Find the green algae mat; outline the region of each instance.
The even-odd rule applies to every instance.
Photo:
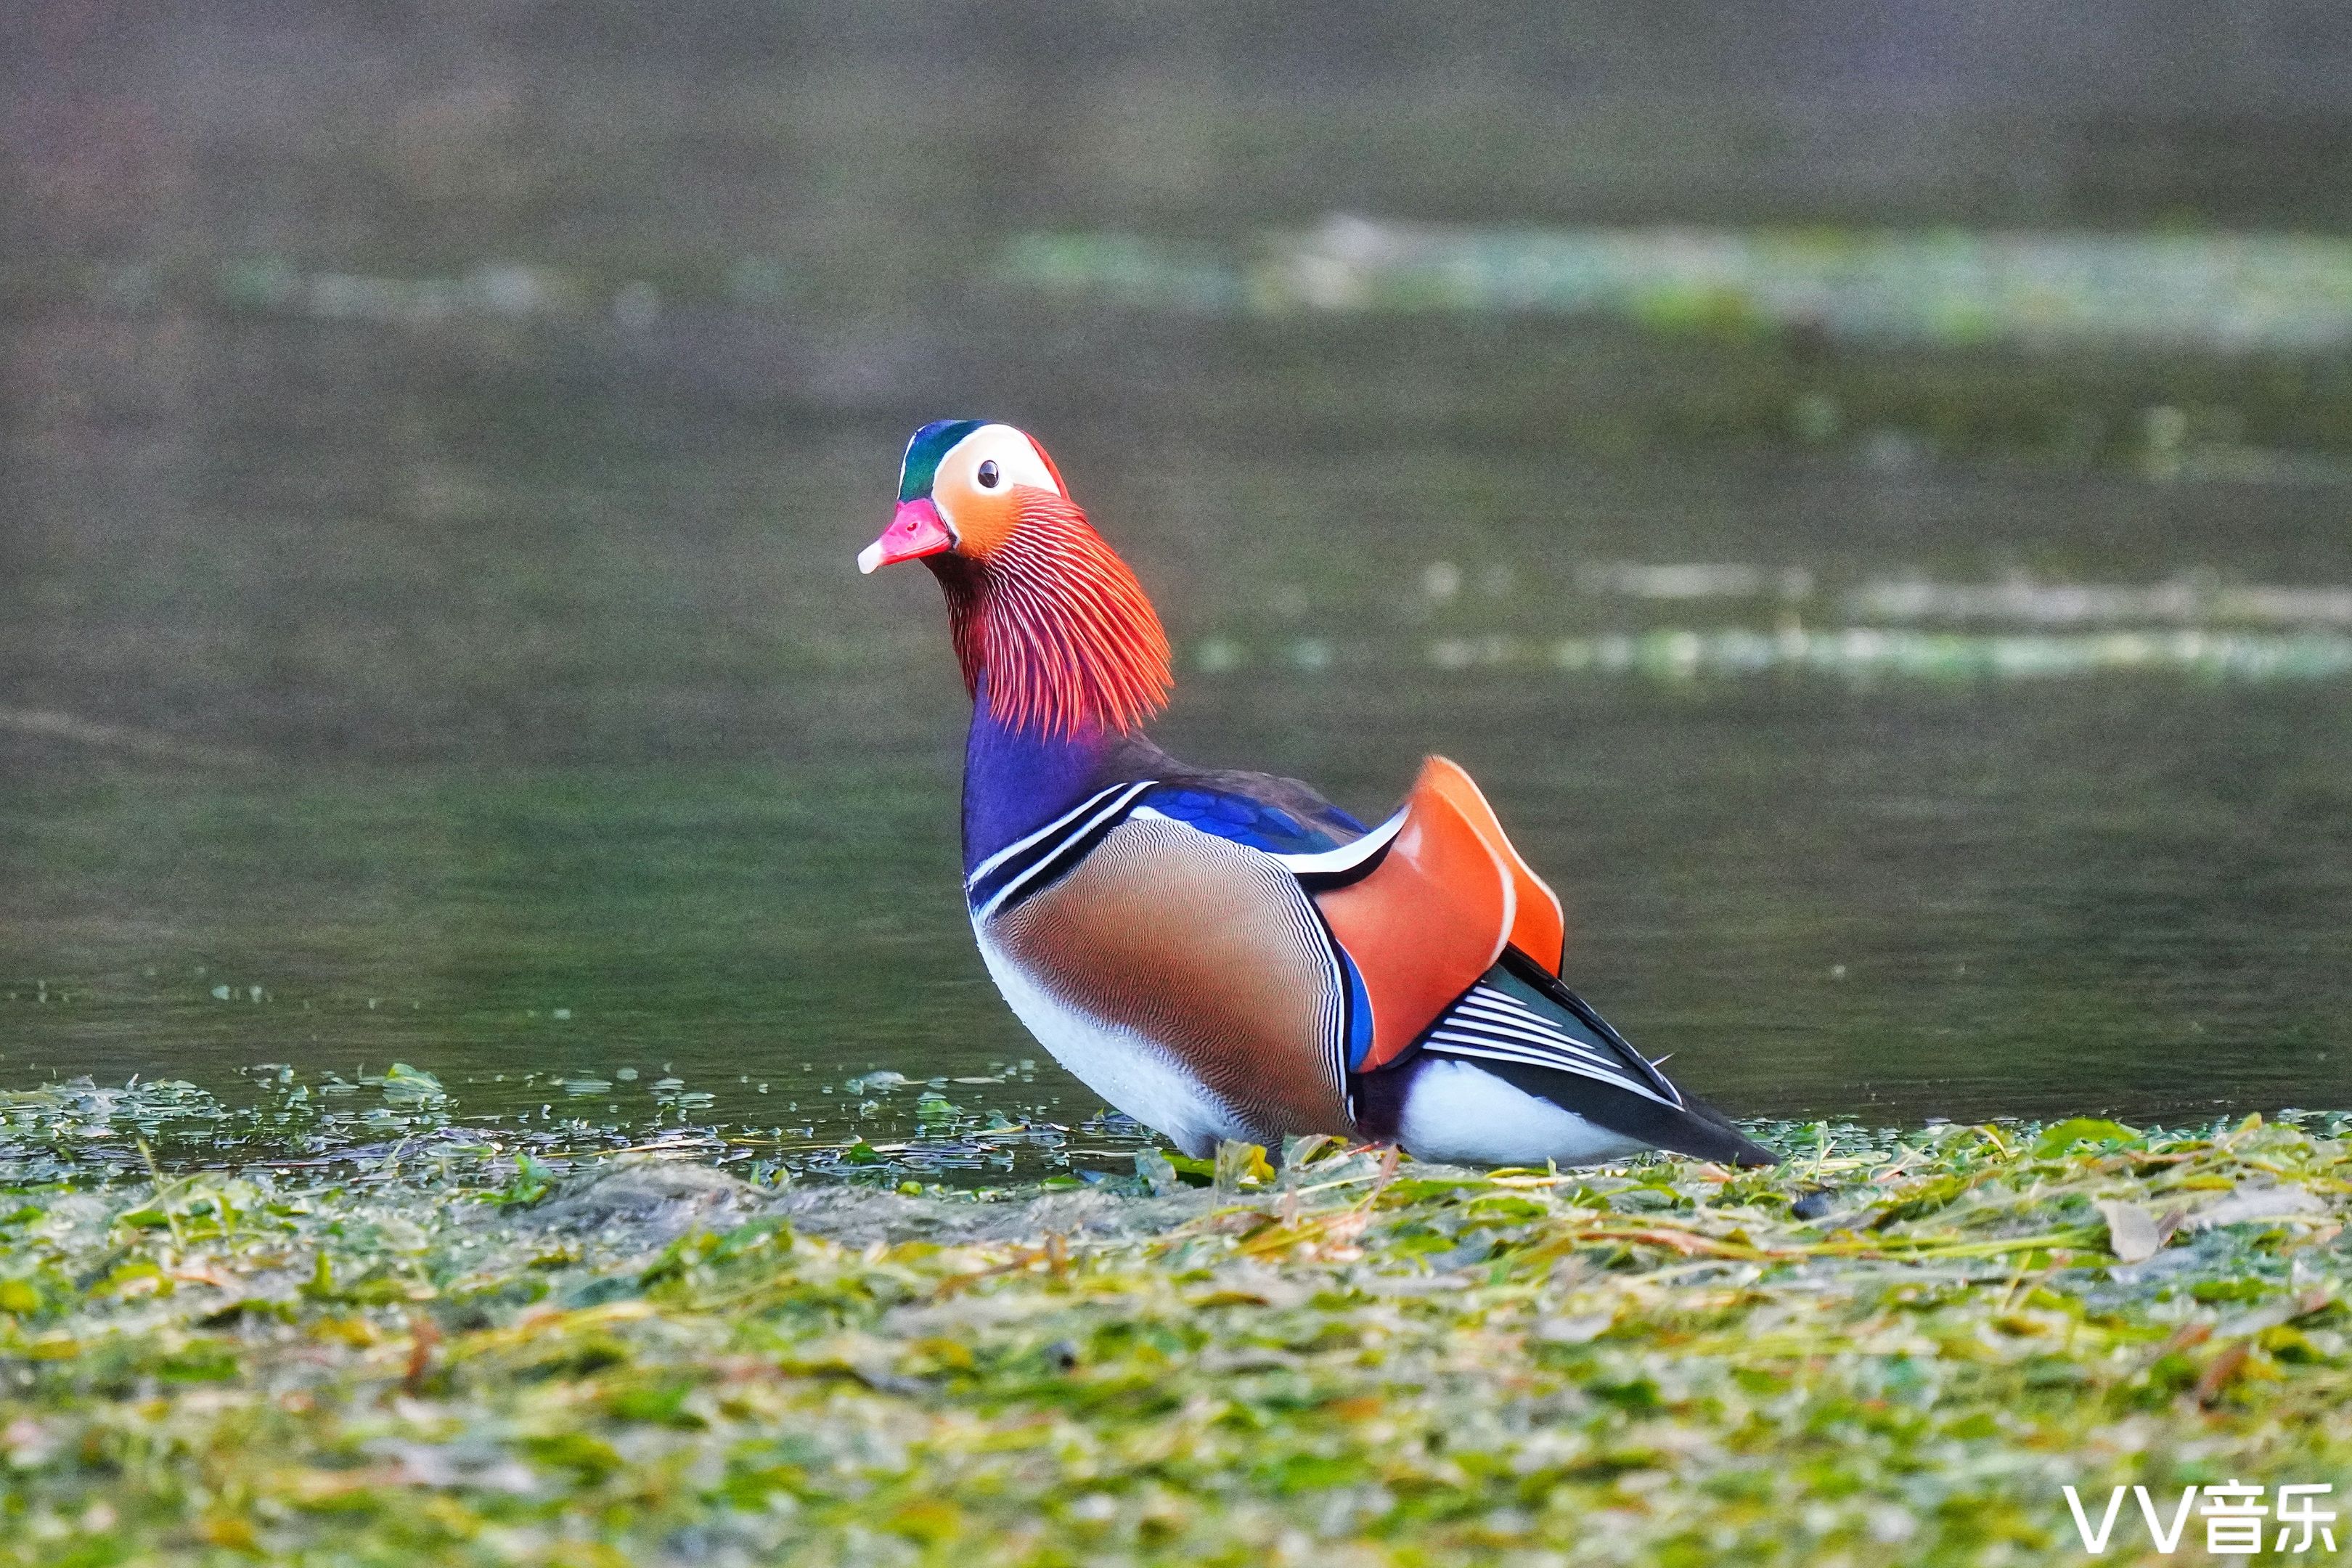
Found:
[[[1764,1173],[1666,1159],[1596,1171],[1466,1173],[1302,1142],[1277,1168],[1239,1148],[1205,1167],[1144,1153],[1135,1178],[957,1193],[878,1170],[865,1185],[762,1168],[752,1182],[661,1151],[551,1161],[484,1145],[218,1171],[15,1169],[0,1193],[0,1564],[339,1564],[2000,1563],[2081,1560],[2080,1531],[2107,1531],[2104,1561],[2164,1560],[2148,1530],[2233,1481],[2281,1511],[2352,1494],[2351,1149],[2345,1118],[2309,1116],[2163,1133],[2093,1121],[1878,1132],[1827,1126],[1765,1130],[1790,1157]],[[2213,1521],[2190,1510],[2174,1544],[2195,1558]]]

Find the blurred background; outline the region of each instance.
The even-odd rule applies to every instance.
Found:
[[[2352,12],[2315,0],[1453,5],[1137,0],[175,5],[13,0],[0,28],[0,1089],[87,1074],[235,1087],[258,1065],[355,1081],[409,1062],[482,1115],[738,1123],[824,1146],[868,1128],[895,1073],[999,1124],[1084,1124],[1100,1110],[1003,1013],[972,953],[956,883],[962,697],[926,574],[856,575],[915,424],[979,414],[1034,430],[1159,599],[1179,647],[1172,750],[1307,776],[1363,816],[1386,812],[1426,750],[1464,761],[1572,909],[1571,978],[1632,1037],[1737,1113],[1900,1121],[2104,1111],[2174,1120],[2352,1100]]]

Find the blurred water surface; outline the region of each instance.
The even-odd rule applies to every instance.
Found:
[[[2170,120],[2166,166],[2119,100],[2035,98],[2047,146],[1989,184],[1960,151],[2018,137],[1969,74],[2000,51],[1969,44],[1951,94],[1898,114],[1879,67],[1850,61],[1691,119],[1640,80],[1565,96],[1491,52],[1418,75],[1409,37],[1361,40],[1306,95],[1233,66],[1248,39],[1207,12],[1183,48],[1074,87],[1049,64],[992,88],[986,50],[919,92],[887,27],[769,47],[757,17],[604,53],[492,6],[472,53],[294,6],[261,35],[184,16],[136,50],[55,35],[16,62],[10,246],[0,324],[0,1087],[83,1074],[226,1083],[257,1062],[350,1075],[410,1062],[485,1113],[592,1105],[624,1121],[658,1109],[841,1141],[865,1127],[860,1074],[948,1079],[959,1105],[1079,1124],[1098,1109],[1006,1016],[977,963],[957,891],[955,816],[963,703],[927,575],[856,576],[851,557],[885,521],[900,446],[924,418],[990,414],[1034,429],[1161,604],[1181,651],[1172,750],[1305,776],[1365,816],[1385,811],[1427,750],[1465,762],[1572,909],[1572,979],[1632,1037],[1735,1112],[1900,1120],[2104,1110],[2141,1118],[2352,1101],[2352,680],[2344,668],[2352,379],[2334,359],[1867,349],[1699,321],[1665,331],[1519,317],[1252,319],[1022,291],[991,271],[1020,230],[1125,225],[1182,236],[1320,220],[1319,201],[1461,221],[2148,220],[2179,195],[2254,227],[2331,210],[2315,170],[2351,141],[2254,177],[2264,139],[2336,120],[2315,77],[2246,120]],[[1392,80],[1409,84],[1378,159],[1299,105]],[[1829,103],[1855,135],[1901,121],[1909,182],[1826,148]],[[1813,128],[1755,153],[1754,123]]]
[[[850,557],[884,519],[903,429],[921,414],[980,408],[1030,421],[1162,601],[1187,668],[1164,736],[1180,752],[1309,776],[1363,814],[1385,810],[1425,749],[1470,765],[1576,912],[1575,977],[1631,1035],[1741,1111],[1971,1116],[2108,1108],[2142,1115],[2347,1100],[2352,730],[2346,679],[2202,679],[2169,670],[1946,677],[1562,668],[1551,638],[1841,620],[1858,584],[1906,574],[1975,583],[2017,569],[2152,583],[2191,569],[2287,584],[2352,582],[2332,487],[2155,483],[2136,475],[1930,465],[1885,473],[1831,459],[1595,459],[1568,445],[1475,447],[1393,421],[1364,442],[1204,429],[976,391],[903,411],[824,411],[663,391],[627,334],[358,327],[263,319],[139,317],[69,322],[70,335],[165,367],[117,384],[107,415],[48,432],[12,473],[0,1047],[5,1076],[216,1077],[258,1060],[351,1071],[404,1059],[457,1084],[523,1070],[679,1077],[755,1119],[759,1081],[833,1083],[866,1069],[978,1077],[1035,1056],[981,974],[957,898],[954,829],[962,701],[926,574],[857,578]],[[1081,1120],[1091,1103],[1050,1070],[1002,1092]],[[1202,347],[1198,377],[1247,382],[1257,349]],[[1717,563],[1715,576],[1640,577],[1627,563]]]

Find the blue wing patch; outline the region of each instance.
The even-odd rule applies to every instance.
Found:
[[[1316,853],[1338,847],[1340,840],[1320,824],[1303,820],[1290,811],[1236,794],[1193,785],[1162,785],[1147,793],[1139,804],[1170,818],[1186,823],[1197,830],[1274,854]]]
[[[1373,1040],[1373,1019],[1368,994],[1357,964],[1334,940],[1331,945],[1343,971],[1348,991],[1346,1008],[1347,1023],[1346,1060],[1349,1072],[1360,1072]]]

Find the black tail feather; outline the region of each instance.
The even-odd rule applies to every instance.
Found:
[[[1628,1071],[1672,1103],[1667,1104],[1580,1074],[1552,1070],[1529,1064],[1479,1058],[1475,1065],[1529,1094],[1542,1098],[1609,1130],[1671,1152],[1744,1167],[1762,1167],[1779,1163],[1778,1156],[1746,1135],[1717,1108],[1679,1089],[1561,980],[1516,949],[1507,949],[1498,967],[1529,986],[1580,1022],[1622,1058]],[[1432,1055],[1448,1055],[1443,1046],[1431,1046]]]

